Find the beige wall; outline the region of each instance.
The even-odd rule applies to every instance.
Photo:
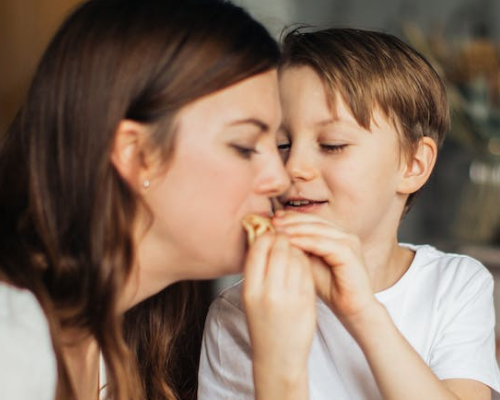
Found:
[[[3,133],[22,102],[35,67],[42,52],[58,25],[67,13],[80,0],[0,0],[0,134]]]

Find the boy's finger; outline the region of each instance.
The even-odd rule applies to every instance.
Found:
[[[342,239],[348,235],[341,231],[330,225],[324,223],[314,222],[292,222],[285,224],[276,226],[276,230],[289,236],[321,236],[326,239],[336,239],[334,240]]]
[[[296,211],[283,211],[279,212],[276,212],[273,218],[273,222],[282,223],[296,221],[302,221],[306,222],[307,221],[312,222],[319,221],[324,222],[324,220],[312,214],[295,212]]]
[[[295,211],[286,211],[275,216],[272,220],[273,225],[278,228],[281,226],[285,226],[299,224],[305,224],[307,223],[328,226],[337,230],[342,231],[344,230],[341,227],[329,221],[315,215],[311,214],[294,212]]]

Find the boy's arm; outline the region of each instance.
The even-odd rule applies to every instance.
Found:
[[[478,381],[463,379],[440,380],[415,351],[398,330],[385,308],[380,304],[374,304],[373,308],[360,315],[356,319],[349,321],[349,329],[362,349],[369,364],[380,391],[384,400],[394,400],[398,399],[413,400],[423,399],[444,400],[491,400],[491,389],[486,385]]]
[[[463,274],[465,278],[459,279],[447,288],[446,304],[441,304],[447,311],[443,314],[439,334],[433,344],[432,354],[428,366],[414,350],[399,331],[386,310],[380,303],[350,321],[349,329],[363,350],[381,391],[387,400],[396,399],[404,391],[406,399],[422,397],[435,399],[488,400],[492,399],[492,391],[485,381],[496,390],[495,395],[498,399],[499,379],[495,358],[493,290],[493,280],[490,274],[476,261],[463,256],[457,263],[461,263],[460,271],[472,271]]]
[[[314,266],[317,292],[334,312],[361,348],[367,360],[384,400],[419,400],[423,399],[442,400],[491,400],[491,388],[479,381],[487,375],[479,376],[478,367],[497,368],[491,366],[494,355],[492,301],[491,275],[482,288],[476,284],[468,286],[468,294],[461,291],[453,299],[461,305],[453,308],[454,315],[433,352],[437,355],[429,367],[401,334],[384,306],[379,302],[371,291],[358,239],[344,233],[315,216],[294,213],[283,216],[278,228],[290,235],[292,244],[317,257]],[[471,366],[462,366],[477,357],[489,360],[483,364],[476,362],[472,375],[466,370]],[[498,372],[487,374],[493,387],[498,390]],[[454,367],[455,359],[449,356],[456,350],[463,352],[455,362],[463,368]],[[484,320],[473,319],[482,313]],[[462,376],[469,379],[444,379]],[[481,355],[473,354],[481,348]],[[475,334],[472,327],[478,328]]]

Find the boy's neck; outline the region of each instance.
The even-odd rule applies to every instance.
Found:
[[[406,272],[412,263],[415,252],[399,245],[396,239],[389,242],[384,246],[379,243],[375,246],[365,246],[364,254],[367,270],[373,290],[376,293],[387,289],[397,283]]]

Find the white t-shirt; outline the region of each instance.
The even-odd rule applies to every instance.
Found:
[[[17,288],[0,281],[0,400],[54,400],[57,382],[57,365],[46,317],[34,295],[30,291]],[[104,360],[101,352],[99,364],[100,399],[106,398],[106,372]]]
[[[22,290],[0,282],[0,399],[11,400],[54,400],[57,381],[57,366],[47,321],[45,316],[37,300],[30,291]]]
[[[377,299],[386,307],[397,327],[436,375],[441,379],[474,379],[492,387],[493,399],[500,399],[500,376],[495,354],[493,291],[493,278],[483,265],[468,256],[443,253],[430,246],[404,245],[417,251],[409,269],[397,283],[385,291],[376,294]],[[230,400],[253,399],[253,387],[250,343],[241,298],[241,282],[221,293],[211,306],[205,328],[199,374],[199,400],[226,399]],[[381,400],[380,394],[365,358],[358,345],[326,305],[318,300],[318,329],[313,341],[308,363],[310,394],[310,400]]]

